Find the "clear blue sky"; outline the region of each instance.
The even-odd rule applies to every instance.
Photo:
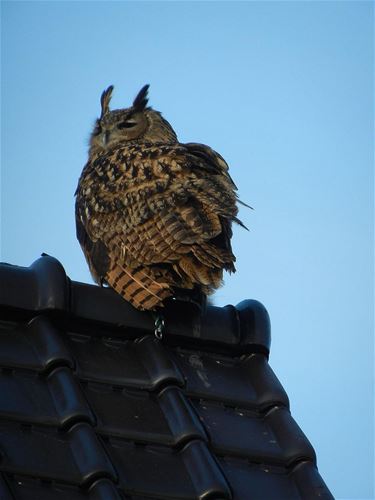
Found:
[[[238,271],[215,296],[216,304],[237,303],[245,298],[256,298],[266,305],[272,320],[272,346],[270,364],[290,395],[292,414],[315,447],[321,474],[337,498],[373,499],[374,448],[373,379],[373,222],[372,218],[374,113],[373,90],[373,2],[345,2],[2,2],[2,260],[27,266],[44,251],[60,259],[71,279],[92,282],[75,236],[73,193],[87,154],[87,138],[99,110],[99,93],[110,84],[115,84],[113,107],[127,107],[141,86],[150,82],[150,103],[173,124],[181,142],[205,142],[220,152],[228,162],[242,198],[256,210],[241,209],[241,217],[251,230],[234,229],[234,248],[238,258]]]

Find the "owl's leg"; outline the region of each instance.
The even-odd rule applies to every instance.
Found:
[[[193,289],[175,288],[175,292],[172,300],[181,302],[190,303],[200,309],[202,313],[204,312],[206,307],[207,301],[207,296],[200,285],[195,285]],[[167,298],[166,302],[169,300]]]

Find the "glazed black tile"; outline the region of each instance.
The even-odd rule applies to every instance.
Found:
[[[14,500],[14,496],[12,495],[8,485],[3,475],[0,472],[0,499],[3,500]]]
[[[254,352],[259,351],[268,355],[271,343],[271,330],[270,319],[267,311],[263,304],[255,300],[246,299],[240,302],[236,307],[240,329],[240,344],[245,347]]]
[[[91,323],[111,325],[128,331],[130,336],[139,335],[143,335],[148,332],[152,332],[154,328],[154,320],[151,314],[136,310],[130,303],[123,300],[121,296],[109,288],[86,284],[72,281],[70,289],[71,301],[71,305],[70,310],[73,316],[82,320]]]
[[[63,267],[59,261],[52,257],[45,255],[38,259],[29,267],[14,266],[2,263],[0,265],[0,304],[17,310],[22,309],[29,311],[34,311],[67,310],[69,297],[68,281]]]
[[[49,319],[43,316],[37,316],[27,323],[15,324],[0,327],[0,367],[24,368],[41,372],[57,366],[68,366],[73,367],[73,361],[65,346],[59,333],[52,324]]]
[[[305,462],[301,463],[294,469],[271,466],[267,464],[254,464],[244,460],[227,457],[218,460],[226,477],[232,489],[233,496],[233,500],[243,500],[248,498],[260,500],[334,500],[314,465],[310,462]]]
[[[16,420],[21,422],[48,425],[54,425],[58,427],[63,427],[80,420],[95,423],[94,418],[81,393],[69,369],[63,367],[56,369],[45,378],[40,376],[36,373],[22,370],[0,371],[0,417],[4,419]]]
[[[89,489],[83,489],[76,486],[48,481],[42,481],[28,477],[22,476],[8,476],[7,482],[15,500],[123,500],[114,484],[109,479],[102,479],[95,481]]]
[[[107,479],[100,479],[94,482],[91,486],[88,491],[88,500],[128,500],[124,496],[120,494],[116,486],[111,480]]]
[[[240,328],[236,308],[230,305],[224,307],[208,306],[197,315],[193,308],[189,308],[186,304],[176,301],[162,314],[165,318],[165,323],[166,339],[168,340],[170,336],[179,336],[179,343],[185,339],[191,338],[195,344],[202,344],[205,342],[212,345],[220,343],[230,347],[238,346],[240,342]]]
[[[98,338],[84,335],[70,334],[67,340],[71,352],[76,364],[77,373],[80,378],[91,381],[104,382],[114,385],[133,387],[150,390],[154,390],[164,383],[183,385],[184,381],[180,373],[171,360],[163,345],[152,336],[144,336],[136,342],[129,340],[122,340],[110,338]]]
[[[116,475],[108,459],[91,426],[85,423],[76,425],[67,432],[58,432],[54,429],[43,427],[20,425],[12,422],[0,421],[0,470],[9,474],[17,474],[36,477],[48,480],[53,480],[83,486],[100,477],[107,477],[116,481]]]
[[[247,499],[262,500],[302,500],[297,487],[286,468],[278,467],[271,467],[267,464],[259,465],[250,463],[244,460],[238,460],[226,457],[225,459],[220,459],[219,462],[232,490],[233,500],[243,500]]]
[[[307,461],[299,463],[295,466],[292,472],[295,483],[299,491],[301,499],[306,500],[335,500],[313,463]]]
[[[260,354],[232,358],[228,356],[199,352],[190,350],[176,349],[175,354],[176,363],[186,379],[186,393],[196,398],[212,399],[220,401],[227,405],[251,409],[264,410],[277,404],[289,405],[287,395],[268,364],[267,359],[264,355]]]
[[[270,427],[260,414],[246,409],[238,409],[230,407],[226,407],[222,404],[214,401],[204,400],[194,401],[194,406],[208,434],[213,450],[220,455],[228,455],[241,457],[251,459],[255,462],[265,462],[270,461],[283,462],[284,458],[283,451],[279,444],[275,435]]]
[[[316,456],[313,447],[295,421],[288,410],[282,407],[274,407],[265,415],[264,420],[274,434],[279,445],[283,451],[284,463],[290,466],[299,461],[308,460],[315,464],[316,464]]]
[[[97,418],[97,429],[100,434],[112,436],[117,436],[143,443],[159,443],[171,446],[177,446],[186,441],[198,438],[206,439],[205,433],[195,413],[186,402],[179,389],[175,387],[170,387],[166,389],[159,395],[132,388],[113,389],[110,385],[91,383],[84,386],[85,395]]]
[[[154,335],[148,335],[138,339],[135,343],[135,348],[139,358],[146,369],[152,382],[151,390],[159,389],[162,385],[173,384],[183,386],[185,382],[181,373],[172,359],[168,351],[160,340],[156,339]]]
[[[208,498],[215,498],[230,499],[231,495],[228,485],[224,478],[220,469],[204,443],[200,441],[189,442],[181,451],[159,446],[140,446],[118,439],[111,439],[105,443],[114,465],[119,474],[120,487],[129,495],[137,495],[150,496],[166,500],[171,499],[200,500]],[[145,481],[145,470],[147,477]]]
[[[197,415],[192,406],[179,388],[167,387],[158,396],[160,404],[169,426],[174,437],[173,445],[180,445],[194,439],[200,439],[204,441],[208,441],[208,437]]]
[[[226,407],[219,403],[201,400],[193,402],[196,410],[209,436],[214,451],[220,455],[231,455],[246,458],[253,462],[276,464],[287,466],[303,459],[315,461],[315,454],[311,445],[297,425],[286,408],[282,407],[276,407],[266,414],[260,414],[244,409]]]

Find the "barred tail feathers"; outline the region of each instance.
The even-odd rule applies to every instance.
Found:
[[[118,264],[116,264],[107,272],[106,279],[109,285],[126,300],[135,307],[142,310],[152,310],[162,305],[162,301],[173,293],[169,285],[163,277],[157,277],[151,268],[147,268],[147,274],[143,268],[129,270]]]

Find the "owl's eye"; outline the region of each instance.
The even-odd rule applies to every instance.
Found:
[[[130,121],[125,121],[118,124],[117,127],[118,129],[131,128],[136,125],[136,122],[134,121],[128,120]]]
[[[94,136],[98,135],[102,132],[102,128],[98,122],[95,126],[93,133]]]

